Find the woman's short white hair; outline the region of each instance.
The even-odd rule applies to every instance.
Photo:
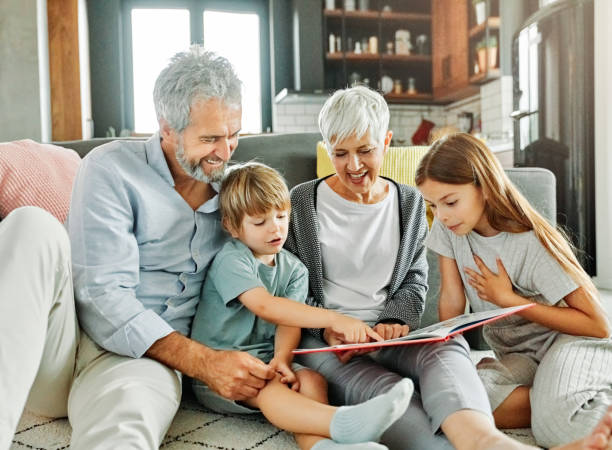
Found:
[[[336,144],[354,135],[359,139],[368,132],[374,140],[382,145],[388,128],[390,115],[388,106],[382,95],[364,86],[357,86],[336,91],[324,104],[319,114],[319,128],[327,148],[330,153]]]
[[[225,58],[205,50],[202,46],[194,45],[187,51],[178,53],[173,56],[168,66],[163,69],[156,80],[153,94],[156,113],[159,122],[162,118],[169,124],[171,128],[180,133],[189,125],[191,106],[200,101],[204,101],[214,98],[220,99],[228,106],[241,106],[241,82],[237,76],[230,62]]]

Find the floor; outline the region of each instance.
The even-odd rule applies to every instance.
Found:
[[[295,442],[289,434],[273,427],[261,416],[252,417],[223,415],[211,412],[195,403],[192,398],[186,397],[167,435],[162,444],[161,448],[184,450],[202,448],[211,448],[220,450],[243,449],[275,450],[297,449]],[[48,450],[68,449],[71,429],[66,419],[51,419],[35,416],[26,412],[21,419],[10,450],[29,449]],[[517,429],[507,433],[519,440],[527,443],[534,444],[533,438],[529,429]],[[612,320],[612,290],[601,291],[602,302]],[[475,350],[471,355],[475,362],[489,353]]]

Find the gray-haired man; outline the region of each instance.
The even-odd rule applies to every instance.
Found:
[[[113,448],[158,448],[181,402],[181,372],[201,380],[224,396],[237,400],[254,396],[273,374],[269,367],[246,353],[215,351],[187,338],[207,267],[225,240],[220,224],[217,205],[217,182],[223,174],[225,164],[236,147],[241,124],[241,84],[228,61],[196,47],[176,55],[155,81],[154,99],[160,130],[148,141],[115,141],[97,148],[85,157],[75,180],[68,222],[69,243],[61,227],[40,210],[21,211],[10,219],[15,233],[23,226],[30,228],[44,224],[44,238],[31,243],[28,272],[22,276],[40,288],[27,295],[20,305],[37,313],[18,324],[0,318],[0,327],[18,328],[25,341],[6,350],[28,364],[16,364],[22,381],[9,399],[9,408],[0,415],[0,437],[5,428],[9,431],[8,442],[0,438],[0,449],[7,447],[30,389],[27,409],[54,417],[68,414],[73,430],[71,447],[78,449]],[[73,286],[80,328],[76,322],[72,297]],[[70,276],[70,246],[73,276]],[[0,399],[5,388],[0,382]],[[41,366],[33,383],[39,361]]]

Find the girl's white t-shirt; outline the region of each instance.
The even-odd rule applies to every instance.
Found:
[[[335,192],[324,181],[319,184],[317,191],[317,211],[321,252],[323,267],[323,281],[324,307],[360,319],[371,325],[375,324],[384,307],[391,278],[399,249],[400,237],[398,194],[396,186],[389,182],[389,192],[383,200],[374,204],[360,204],[345,199]]]

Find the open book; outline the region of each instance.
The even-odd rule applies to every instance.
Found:
[[[331,352],[338,352],[361,349],[375,349],[383,347],[445,341],[455,335],[497,320],[536,305],[533,303],[524,305],[466,314],[461,315],[411,332],[405,336],[378,342],[373,342],[354,344],[346,344],[309,349],[297,349],[293,350],[293,354],[298,354],[333,351]]]

